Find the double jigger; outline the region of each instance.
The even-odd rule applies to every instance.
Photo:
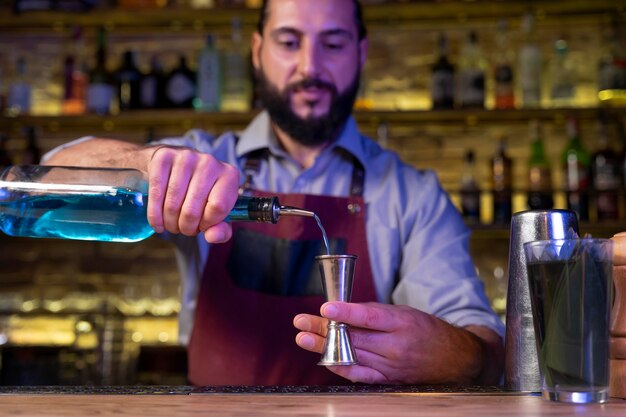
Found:
[[[336,301],[349,302],[351,299],[353,280],[357,256],[353,255],[324,255],[315,257],[319,265],[323,289],[327,301]],[[350,339],[349,328],[347,324],[329,320],[326,339],[321,358],[318,364],[323,366],[338,365],[353,365],[357,364],[357,358]]]

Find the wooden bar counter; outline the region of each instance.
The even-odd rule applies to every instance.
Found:
[[[282,416],[299,417],[398,417],[422,415],[431,417],[466,416],[494,417],[507,416],[570,416],[574,415],[620,417],[626,416],[626,400],[612,399],[606,404],[579,405],[548,402],[535,393],[508,392],[493,390],[397,390],[338,392],[307,390],[301,393],[297,390],[266,389],[196,390],[192,388],[156,388],[74,389],[65,387],[41,389],[17,388],[8,389],[0,387],[0,416],[136,416],[163,417],[184,416],[257,416],[278,417]]]

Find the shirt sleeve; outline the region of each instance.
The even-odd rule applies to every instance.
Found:
[[[392,301],[396,304],[405,304],[429,313],[457,326],[479,325],[489,327],[502,336],[504,335],[504,327],[500,319],[491,308],[484,290],[484,285],[478,276],[469,251],[470,231],[465,225],[458,211],[442,188],[433,172],[418,172],[418,181],[408,199],[402,220],[405,235],[402,258],[400,266],[400,279],[392,294]]]

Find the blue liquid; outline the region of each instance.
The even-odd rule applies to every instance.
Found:
[[[147,199],[144,194],[118,188],[116,193],[88,194],[52,194],[27,196],[7,203],[0,203],[0,227],[7,235],[47,238],[57,238],[119,242],[133,242],[142,240],[152,235],[154,231],[148,223],[146,211]]]

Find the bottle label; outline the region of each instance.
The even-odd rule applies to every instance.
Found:
[[[453,100],[454,88],[454,79],[453,72],[449,71],[440,71],[442,70],[433,72],[432,77],[432,84],[431,88],[432,94],[432,98],[434,102],[440,103]]]
[[[192,99],[194,97],[195,89],[193,82],[185,76],[181,74],[175,74],[170,80],[167,85],[166,93],[168,97],[173,103],[177,104],[181,104],[188,100]]]
[[[114,96],[114,90],[113,86],[105,83],[94,83],[89,85],[87,92],[87,108],[91,111],[101,114],[105,114],[109,112],[111,103]]]
[[[152,76],[148,76],[142,80],[141,84],[140,95],[140,99],[142,107],[147,108],[152,108],[156,107],[157,103],[157,81],[156,77]]]
[[[485,92],[485,76],[484,72],[478,69],[463,70],[459,75],[459,101],[462,106],[484,106]]]
[[[198,92],[196,97],[200,99],[200,103],[199,107],[206,109],[217,110],[219,107],[219,59],[217,54],[207,54],[209,53],[201,55],[198,66]]]

